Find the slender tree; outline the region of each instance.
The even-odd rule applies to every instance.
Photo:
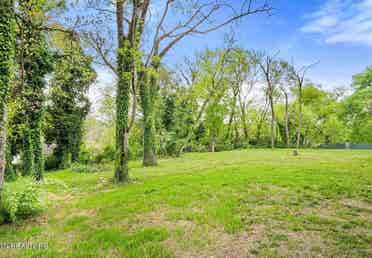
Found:
[[[281,79],[279,83],[280,91],[281,91],[284,98],[285,104],[285,131],[286,145],[288,149],[290,146],[290,141],[289,116],[289,104],[290,106],[289,99],[289,93],[291,86],[292,82],[291,77],[291,71],[293,71],[293,67],[290,66],[287,62],[283,61],[282,60],[281,65],[283,70],[282,71],[283,74]]]
[[[306,74],[310,68],[316,64],[318,63],[313,63],[313,64],[305,66],[302,67],[296,70],[294,67],[291,70],[291,74],[290,76],[294,82],[297,88],[298,100],[298,122],[297,133],[296,146],[296,150],[294,151],[294,155],[298,155],[299,153],[300,144],[302,128],[303,112],[302,113],[303,105],[303,88],[305,81]]]
[[[275,104],[278,87],[283,73],[283,67],[281,62],[277,60],[273,56],[265,55],[261,53],[256,53],[256,59],[261,69],[266,85],[265,93],[267,97],[269,103],[271,114],[271,119],[270,123],[271,129],[271,147],[275,149],[276,133],[276,121]]]

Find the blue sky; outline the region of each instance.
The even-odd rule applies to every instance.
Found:
[[[271,0],[275,10],[270,17],[263,14],[248,17],[234,26],[235,34],[238,45],[247,49],[257,49],[273,54],[280,51],[279,57],[289,60],[293,60],[296,65],[301,66],[319,61],[318,65],[309,72],[308,79],[321,84],[326,89],[331,90],[336,87],[343,86],[349,86],[353,75],[364,70],[366,66],[372,65],[372,0]],[[183,58],[201,51],[207,47],[214,48],[223,46],[224,34],[231,29],[227,28],[204,36],[189,37],[176,46],[167,56],[164,61],[169,66],[182,62]],[[100,74],[101,82],[110,81],[110,75],[101,70]]]
[[[304,65],[319,61],[319,64],[310,71],[309,79],[322,84],[325,88],[330,89],[339,86],[349,86],[353,74],[361,72],[367,66],[372,64],[372,0],[351,1],[347,0],[273,0],[275,10],[270,18],[265,15],[253,16],[247,18],[234,27],[237,41],[239,45],[248,49],[259,49],[273,54],[280,50],[279,56],[288,60],[294,60],[294,64]],[[181,43],[168,55],[167,62],[173,62],[177,60],[182,60],[182,56],[186,56],[193,52],[199,51],[206,47],[214,48],[223,45],[223,32],[221,30],[205,37],[190,38]]]

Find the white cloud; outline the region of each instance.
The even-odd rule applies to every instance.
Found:
[[[328,0],[320,9],[315,12],[305,16],[306,21],[305,25],[300,30],[305,33],[313,33],[321,35],[326,43],[332,44],[337,43],[354,43],[372,46],[372,0]]]

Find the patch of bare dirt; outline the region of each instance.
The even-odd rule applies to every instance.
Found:
[[[341,203],[346,206],[353,207],[351,208],[356,208],[370,211],[371,213],[372,211],[372,204],[365,202],[357,200],[349,199],[345,199],[341,200]]]
[[[157,226],[166,228],[173,232],[178,229],[182,229],[183,234],[177,236],[172,234],[171,237],[164,242],[165,246],[171,250],[177,257],[198,258],[216,257],[227,258],[235,258],[254,257],[251,252],[251,251],[264,236],[265,234],[265,225],[251,225],[246,231],[235,234],[230,234],[226,232],[221,228],[217,228],[210,225],[202,225],[190,220],[178,220],[174,221],[168,220],[166,215],[168,210],[161,209],[161,210],[156,211],[141,215],[138,219],[139,224],[135,227],[146,227]],[[199,211],[201,210],[198,208],[192,210]]]
[[[281,232],[288,237],[288,240],[281,242],[280,246],[276,248],[278,255],[282,257],[327,257],[322,255],[322,254],[326,253],[327,248],[327,244],[319,232],[311,231],[304,231],[300,232]]]

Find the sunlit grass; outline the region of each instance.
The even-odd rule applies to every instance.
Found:
[[[158,167],[142,168],[139,161],[131,163],[131,183],[122,185],[114,185],[111,179],[113,174],[110,168],[98,173],[79,173],[67,170],[47,174],[44,188],[48,197],[46,211],[40,216],[16,225],[5,225],[0,227],[0,242],[28,241],[48,243],[48,250],[0,250],[1,256],[60,257],[183,257],[308,256],[322,255],[328,257],[343,256],[366,257],[372,255],[372,151],[340,151],[302,150],[300,156],[294,158],[290,150],[246,150],[232,152],[188,154],[176,159],[161,159]]]

